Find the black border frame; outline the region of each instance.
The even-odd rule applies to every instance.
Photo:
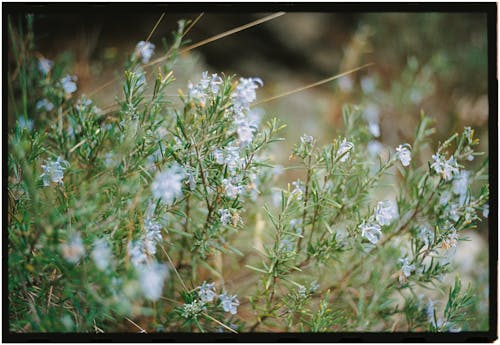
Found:
[[[202,11],[216,13],[257,12],[402,12],[442,12],[453,13],[464,12],[483,13],[487,15],[488,53],[488,86],[489,116],[488,120],[489,134],[489,172],[490,194],[489,235],[489,331],[476,332],[442,333],[418,332],[384,332],[376,333],[366,332],[306,333],[242,333],[235,335],[223,333],[161,333],[149,334],[127,333],[107,333],[103,334],[83,333],[16,333],[10,331],[8,311],[8,274],[3,274],[2,342],[189,342],[385,342],[492,342],[498,338],[497,319],[498,211],[498,91],[497,68],[497,2],[463,3],[424,3],[420,2],[402,3],[374,2],[366,3],[308,3],[304,2],[270,3],[150,3],[66,3],[2,2],[3,36],[3,99],[7,99],[7,50],[8,34],[6,17],[10,14],[25,12],[43,13],[49,11],[53,13],[72,11],[88,14],[105,11],[136,12],[159,12],[166,9],[170,12],[198,12]],[[3,145],[2,194],[3,207],[2,211],[4,223],[7,218],[7,146],[7,102],[3,102],[3,114],[2,118],[3,132],[2,141]],[[8,231],[3,225],[2,266],[3,272],[8,272]]]

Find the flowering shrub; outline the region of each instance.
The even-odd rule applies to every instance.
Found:
[[[430,118],[422,114],[412,142],[395,147],[373,146],[377,123],[366,120],[365,108],[347,105],[343,109],[344,129],[323,146],[318,139],[304,133],[290,155],[291,165],[283,169],[272,161],[272,145],[278,145],[285,125],[275,118],[266,120],[252,106],[264,81],[257,77],[244,78],[204,73],[180,92],[178,102],[167,101],[164,91],[174,83],[175,62],[186,23],[180,22],[169,52],[158,72],[145,72],[156,51],[152,42],[139,41],[128,62],[117,110],[101,111],[88,96],[75,97],[79,81],[65,66],[27,52],[16,67],[24,72],[10,82],[23,98],[12,105],[18,120],[9,127],[8,184],[9,206],[8,223],[9,313],[11,330],[22,332],[139,330],[150,332],[196,331],[202,332],[301,331],[319,332],[384,330],[449,332],[471,329],[475,287],[464,289],[458,276],[453,283],[445,279],[453,270],[452,259],[465,230],[474,228],[488,213],[487,159],[476,171],[468,166],[483,153],[473,151],[478,142],[469,126],[436,146],[430,139],[433,133]],[[284,169],[301,171],[304,176],[280,188],[277,178]],[[432,158],[425,156],[432,149]]]

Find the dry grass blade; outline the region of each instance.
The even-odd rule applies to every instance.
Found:
[[[138,324],[126,317],[124,318],[131,323],[139,329],[140,329],[141,332],[139,333],[148,333],[147,331],[138,325]]]
[[[284,93],[274,96],[268,98],[255,103],[253,105],[257,105],[265,103],[284,97],[315,87],[326,83],[342,77],[360,70],[369,66],[374,64],[373,63],[369,63],[364,65],[347,71],[325,79],[319,81],[294,90],[288,91]]]
[[[145,40],[146,42],[149,41],[152,36],[160,23],[164,17],[166,13],[164,11],[162,14],[151,31],[150,33]]]
[[[175,265],[170,257],[162,245],[160,245],[160,247],[166,256],[170,263],[172,267],[173,268],[176,275],[180,281],[183,287],[186,292],[190,292],[189,291],[186,286],[182,278],[175,267]]]

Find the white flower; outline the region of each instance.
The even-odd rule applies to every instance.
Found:
[[[340,157],[339,161],[342,162],[344,162],[349,158],[350,152],[354,147],[354,144],[351,142],[345,140],[347,139],[344,139],[342,143],[340,145],[337,151],[337,157]]]
[[[470,172],[465,170],[463,170],[454,178],[452,186],[453,193],[459,195],[459,202],[462,206],[465,202],[465,201],[467,194],[469,184],[469,180]]]
[[[436,173],[440,174],[446,180],[451,180],[453,176],[459,173],[458,165],[454,157],[452,156],[446,161],[443,156],[439,153],[432,156],[434,161],[431,166],[435,171]]]
[[[321,286],[317,283],[316,279],[315,281],[311,282],[310,289],[311,292],[313,292],[317,291],[320,287]]]
[[[298,293],[300,297],[305,298],[307,297],[307,290],[305,286],[301,285],[298,288]]]
[[[255,129],[251,127],[249,123],[244,119],[239,118],[241,119],[236,120],[235,123],[237,127],[237,131],[238,137],[239,140],[241,145],[245,146],[251,143],[253,139],[253,134],[255,130]]]
[[[100,271],[104,271],[109,267],[112,256],[112,252],[110,247],[107,241],[101,238],[93,242],[93,249],[91,253],[92,258],[96,266]]]
[[[220,220],[222,224],[227,225],[231,223],[232,223],[232,215],[229,209],[219,209],[218,212],[220,216]]]
[[[127,247],[129,256],[133,266],[138,267],[148,261],[148,258],[146,253],[144,244],[142,239],[137,240],[129,242],[128,246]]]
[[[187,319],[191,318],[196,316],[206,309],[204,302],[197,300],[195,300],[191,303],[183,305],[183,309],[182,316]]]
[[[345,76],[338,79],[338,84],[341,90],[345,92],[352,90],[353,86],[353,82],[350,76]]]
[[[411,274],[411,272],[415,271],[415,265],[411,264],[410,266],[409,261],[409,260],[406,256],[405,258],[400,258],[399,261],[402,265],[401,269],[405,277],[409,277]]]
[[[378,138],[380,135],[380,127],[378,123],[374,122],[370,122],[368,125],[369,132],[373,135],[373,136]]]
[[[138,42],[135,49],[136,49],[136,53],[142,60],[142,64],[147,64],[150,60],[154,52],[155,46],[155,45],[149,42],[145,41],[142,41]]]
[[[237,313],[237,308],[240,304],[238,300],[236,295],[229,296],[225,291],[224,293],[219,295],[219,299],[221,302],[223,309],[225,312],[229,312],[233,315]]]
[[[369,76],[366,76],[361,79],[361,87],[363,91],[365,94],[369,94],[375,91],[375,82],[374,78]]]
[[[445,190],[441,195],[439,202],[440,202],[440,205],[444,206],[448,204],[451,199],[452,195],[449,190]]]
[[[63,185],[64,171],[69,166],[68,162],[64,160],[59,156],[56,161],[46,161],[46,165],[41,165],[43,172],[40,176],[42,178],[44,186],[49,186],[51,181],[58,184]]]
[[[54,109],[54,105],[51,102],[44,98],[45,99],[39,100],[36,104],[36,109],[38,110],[43,109],[47,111],[48,112],[52,111]]]
[[[168,205],[171,205],[175,199],[182,195],[182,181],[185,176],[185,174],[181,166],[175,164],[170,167],[164,171],[157,174],[154,181],[151,186],[152,192],[154,197],[162,200],[162,202]]]
[[[377,205],[374,212],[376,221],[381,225],[390,225],[393,220],[399,216],[396,202],[389,200],[385,200],[377,203]]]
[[[370,223],[363,222],[363,223],[358,226],[361,230],[361,235],[367,239],[373,244],[375,244],[379,241],[382,236],[380,224],[379,226],[377,223],[368,222]]]
[[[68,94],[74,93],[77,89],[77,84],[75,83],[78,77],[74,76],[67,75],[61,79],[60,82],[65,93]]]
[[[235,111],[238,114],[244,111],[249,109],[250,103],[256,99],[256,90],[259,86],[263,86],[263,81],[259,78],[240,78],[239,82],[235,90],[232,92],[231,97],[232,98]]]
[[[210,302],[212,302],[216,296],[215,288],[215,284],[213,283],[209,283],[203,282],[202,285],[197,288],[199,290],[198,292],[198,296],[199,296],[201,301],[205,303]]]
[[[161,296],[163,291],[164,281],[169,275],[168,269],[166,265],[154,262],[142,266],[138,268],[139,272],[139,278],[141,287],[145,297],[149,300],[154,301],[158,300]]]
[[[230,199],[234,199],[235,198],[243,192],[244,188],[243,186],[239,186],[233,179],[223,179],[222,182],[226,194]]]
[[[226,164],[230,173],[233,174],[240,168],[242,168],[243,160],[240,156],[240,149],[237,145],[232,145],[222,149],[216,149],[213,153],[215,159],[217,163],[221,165]]]
[[[83,245],[83,242],[79,233],[74,233],[68,241],[60,245],[63,256],[68,262],[75,264],[79,262],[81,258],[85,255],[85,249]]]
[[[420,226],[419,229],[417,237],[426,245],[424,246],[430,247],[430,246],[434,241],[434,232],[429,229],[428,227],[424,226]]]
[[[38,59],[38,68],[41,73],[45,75],[47,75],[50,71],[54,63],[50,60],[42,57]]]
[[[161,226],[159,223],[155,222],[148,218],[147,218],[144,223],[145,234],[143,237],[144,248],[147,253],[152,256],[156,254],[156,244],[162,240],[161,231]]]
[[[455,228],[454,228],[450,225],[452,231],[449,233],[443,241],[442,246],[444,248],[447,250],[451,248],[455,248],[457,246],[458,240],[458,235]]]
[[[302,196],[305,191],[305,187],[302,184],[301,180],[299,179],[295,180],[297,181],[292,182],[292,184],[295,188],[292,190],[291,195],[292,197],[296,197],[297,200],[302,200]]]
[[[312,143],[314,139],[313,137],[309,135],[303,134],[300,138],[301,144],[304,145]]]
[[[412,157],[411,156],[411,152],[409,149],[410,145],[408,144],[401,144],[403,145],[399,145],[396,149],[397,153],[397,155],[403,166],[409,166]]]
[[[483,207],[483,213],[482,213],[484,218],[488,218],[489,214],[489,204],[485,204]]]

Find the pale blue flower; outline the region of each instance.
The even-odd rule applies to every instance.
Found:
[[[199,295],[201,301],[205,303],[210,302],[212,302],[216,296],[215,288],[215,284],[213,283],[206,283],[205,281],[197,288],[198,290],[198,297]]]
[[[354,147],[354,144],[344,139],[342,143],[340,145],[337,151],[337,157],[339,157],[339,161],[341,162],[344,162],[349,158],[350,152]]]
[[[91,256],[96,266],[100,271],[104,271],[110,266],[110,262],[112,257],[112,252],[110,247],[108,243],[105,239],[101,238],[94,241],[93,245],[93,249],[91,253]]]
[[[364,237],[373,244],[375,244],[380,240],[382,236],[381,227],[377,223],[369,222],[363,222],[363,223],[359,225],[359,227],[361,231],[361,235]]]
[[[141,287],[144,295],[146,299],[153,301],[157,301],[161,297],[163,289],[165,279],[167,279],[169,275],[168,269],[166,265],[154,262],[152,262],[137,268],[139,272],[139,278]]]
[[[77,89],[77,85],[76,82],[77,78],[78,77],[74,76],[67,75],[61,79],[60,82],[63,89],[66,94],[70,94],[74,93]]]
[[[151,188],[153,195],[156,199],[161,199],[164,204],[171,205],[174,201],[174,200],[182,195],[182,181],[185,177],[185,173],[181,166],[175,164],[170,167],[162,172],[159,172],[156,176],[151,186]]]
[[[221,302],[223,309],[225,312],[229,312],[233,315],[237,313],[237,308],[240,304],[238,300],[236,295],[229,296],[225,291],[224,293],[219,295],[219,299]]]
[[[401,144],[403,145],[399,145],[396,149],[397,153],[397,156],[404,167],[409,166],[411,161],[411,151],[409,150],[410,146],[409,144]]]
[[[146,41],[141,41],[137,43],[136,48],[136,53],[141,59],[143,64],[147,64],[150,60],[152,56],[154,53],[155,45],[150,42]]]
[[[54,108],[54,107],[53,103],[44,98],[45,99],[39,100],[36,104],[36,109],[38,110],[43,109],[47,111],[48,112],[52,111]]]
[[[40,72],[44,75],[47,75],[50,71],[51,70],[54,63],[50,60],[42,57],[38,59],[38,68]]]
[[[80,233],[76,233],[72,234],[68,241],[60,245],[63,257],[70,263],[75,264],[79,262],[81,258],[85,255],[85,248],[84,248]]]
[[[43,172],[40,177],[42,178],[44,186],[49,186],[51,182],[57,183],[63,186],[64,170],[69,167],[69,163],[65,160],[64,160],[59,156],[56,161],[46,161],[46,164],[42,165]]]
[[[385,200],[377,203],[377,205],[374,212],[375,216],[375,220],[381,225],[387,225],[391,224],[393,220],[399,216],[398,212],[397,203],[392,200]]]

